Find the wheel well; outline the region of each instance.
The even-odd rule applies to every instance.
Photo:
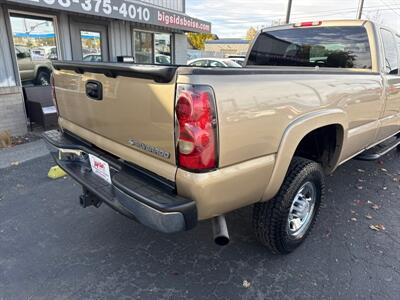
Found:
[[[342,126],[338,124],[334,124],[319,128],[309,133],[302,139],[295,152],[295,156],[301,157],[315,161],[321,164],[327,174],[333,171],[337,164],[342,147],[344,131]]]

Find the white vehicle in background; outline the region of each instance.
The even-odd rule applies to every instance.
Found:
[[[31,49],[30,52],[32,60],[44,60],[45,58],[45,53],[43,49]]]
[[[101,53],[89,53],[91,54],[87,54],[83,56],[83,61],[86,62],[102,62],[102,57]]]
[[[210,67],[229,68],[239,68],[243,67],[239,64],[235,62],[230,59],[216,58],[197,58],[199,59],[190,60],[188,63],[189,66],[202,67]]]
[[[155,59],[155,64],[158,64],[167,65],[171,64],[171,60],[170,56],[165,55],[161,54],[156,54]]]
[[[244,56],[229,56],[228,58],[233,61],[237,63],[243,67],[245,63],[246,57]]]
[[[31,53],[32,59],[36,60],[57,59],[57,50],[56,46],[43,46],[31,50]]]

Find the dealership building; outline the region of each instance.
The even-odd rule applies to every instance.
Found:
[[[205,51],[207,52],[220,53],[224,56],[235,55],[246,55],[250,46],[250,41],[248,40],[232,38],[230,39],[226,39],[210,40],[205,42]]]
[[[187,41],[186,32],[211,33],[211,23],[186,15],[185,0],[26,0],[0,0],[0,132],[7,130],[13,135],[23,135],[27,130],[27,119],[23,89],[47,81],[46,66],[52,59],[97,62],[117,62],[123,60],[140,64],[187,64]]]

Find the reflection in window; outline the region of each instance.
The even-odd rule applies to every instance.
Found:
[[[221,62],[215,61],[210,61],[210,67],[225,67]]]
[[[190,64],[191,66],[202,67],[206,67],[208,65],[208,61],[206,60],[199,60],[197,61],[196,61]]]
[[[398,74],[398,54],[396,42],[392,33],[384,29],[381,30],[384,49],[385,54],[386,72],[389,74]]]
[[[52,69],[50,60],[58,60],[56,37],[53,20],[52,18],[11,14],[10,19],[13,39],[19,72],[21,81],[23,85],[31,84],[40,85],[49,85]]]
[[[371,69],[372,65],[370,46],[366,29],[362,27],[317,27],[279,30],[266,32],[262,33],[257,40],[250,54],[248,65],[294,66],[315,67],[348,68]]]
[[[148,32],[140,32],[138,31],[134,33],[135,37],[134,39],[135,41],[134,46],[135,44],[135,62],[137,63],[148,64],[152,64],[153,62],[153,34]]]
[[[170,64],[172,63],[171,48],[171,36],[170,34],[166,34],[156,33],[155,36],[155,63],[158,64]]]
[[[101,34],[100,32],[88,31],[80,31],[81,44],[82,48],[82,59],[83,61],[94,62],[100,62],[104,59],[102,59],[101,40]]]

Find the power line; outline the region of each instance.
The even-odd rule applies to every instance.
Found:
[[[291,15],[298,17],[316,16],[320,16],[321,13],[327,13],[332,12],[332,14],[324,14],[321,16],[333,15],[341,13],[349,13],[357,11],[357,8],[352,9],[350,8],[346,9],[342,9],[330,10],[318,11],[311,13],[313,14],[298,13],[294,13]],[[377,9],[382,10],[381,8],[382,6],[380,5],[378,6],[372,6],[364,7],[363,11],[364,10],[372,10]],[[400,4],[397,4],[398,8],[396,9],[400,9]],[[388,8],[387,10],[392,10],[392,8]]]
[[[306,17],[312,18],[317,17],[324,17],[337,15],[347,13],[353,13],[357,11],[357,9],[348,9],[350,10],[334,12],[329,14],[325,14],[321,15],[322,14],[312,15],[293,15],[293,16],[292,20],[301,18]],[[367,12],[378,11],[386,11],[393,10],[390,8],[381,8],[379,9],[363,9],[364,12],[369,11]]]
[[[399,16],[400,16],[400,14],[383,0],[380,0],[380,2],[381,2],[395,13]]]
[[[349,8],[345,9],[326,10],[316,11],[310,14],[302,13],[291,13],[291,20],[306,17],[312,18],[317,17],[323,17],[332,16],[340,14],[353,13],[357,11],[357,8]],[[375,11],[373,10],[382,11],[386,11],[390,10],[400,16],[394,9],[400,9],[400,4],[396,4],[392,6],[387,5],[381,0],[384,4],[385,4],[387,8],[382,8],[382,5],[376,5],[368,6],[364,7],[363,11]],[[260,22],[264,22],[266,18],[284,18],[284,16],[276,14],[267,15],[253,16],[253,21]],[[241,18],[239,16],[238,20],[245,19],[245,17]]]
[[[389,2],[390,5],[398,6],[396,5],[399,5],[394,2],[391,2],[393,1],[397,1],[395,0],[393,0]]]

